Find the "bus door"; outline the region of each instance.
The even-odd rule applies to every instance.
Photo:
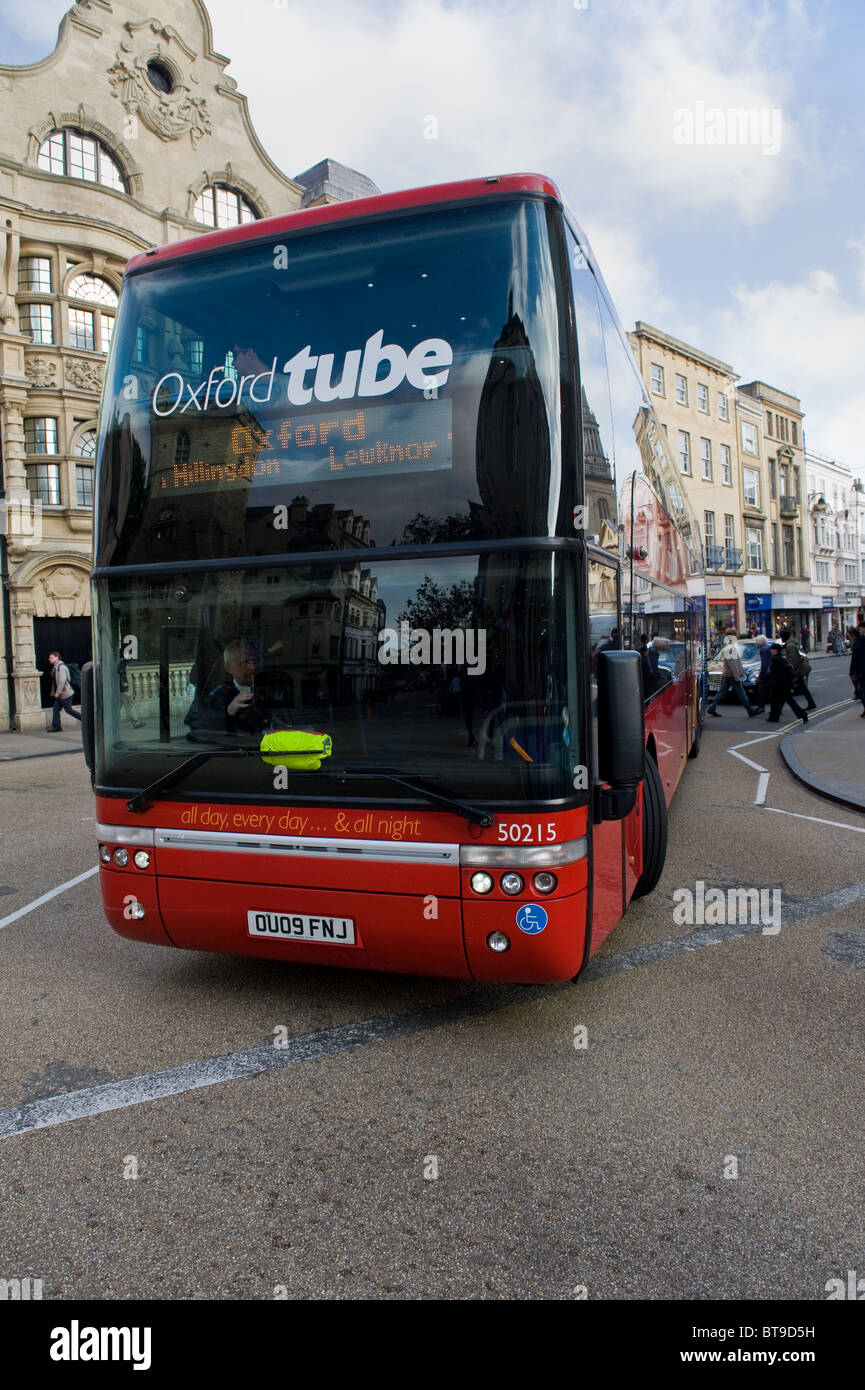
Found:
[[[608,820],[595,823],[592,829],[592,947],[593,951],[621,918],[626,908],[624,871],[625,861],[625,821]],[[621,627],[618,565],[593,558],[589,560],[589,629],[591,672],[590,679],[590,696],[592,717],[591,780],[595,783],[598,773],[597,720],[597,652],[610,646],[619,647]]]

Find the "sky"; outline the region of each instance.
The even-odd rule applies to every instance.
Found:
[[[384,191],[488,174],[533,170],[553,177],[588,236],[626,328],[642,319],[731,364],[745,382],[756,377],[802,398],[807,446],[838,459],[865,478],[865,105],[860,96],[865,4],[856,0],[447,0],[208,0],[216,50],[231,58],[228,70],[248,99],[254,127],[269,156],[290,176],[329,156],[365,173]],[[69,0],[0,0],[0,62],[28,63],[48,55]],[[751,112],[743,127],[727,113]]]

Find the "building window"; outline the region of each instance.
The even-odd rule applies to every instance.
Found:
[[[815,561],[816,579],[819,584],[830,584],[829,569],[829,563],[826,561],[819,561]]]
[[[844,580],[846,584],[855,584],[856,580],[856,567],[855,563],[844,563]]]
[[[690,437],[688,432],[678,431],[680,472],[683,474],[690,474],[691,470],[690,453]]]
[[[52,174],[64,176],[102,185],[120,192],[127,192],[126,182],[120,169],[113,157],[102,143],[78,130],[71,128],[65,128],[53,132],[43,140],[39,150],[38,163],[40,168]]]
[[[729,549],[735,548],[735,519],[733,514],[725,514],[724,518],[725,534],[725,546]]]
[[[798,423],[792,420],[791,425],[792,444],[798,445]]]
[[[795,558],[793,532],[793,528],[785,525],[782,529],[782,572],[785,577],[792,577],[795,573]]]
[[[194,219],[201,224],[212,227],[225,227],[249,223],[255,221],[258,215],[253,207],[240,192],[222,184],[215,184],[207,187],[196,197],[193,209]]]
[[[723,392],[719,392],[717,398],[718,414],[718,418],[723,421],[729,420],[729,406],[727,397]]]
[[[147,327],[143,325],[138,325],[136,332],[135,354],[134,359],[136,363],[145,364],[149,361],[149,349],[151,334],[151,330]]]
[[[60,505],[60,473],[59,466],[55,464],[39,464],[28,469],[28,477],[29,489],[32,497],[48,505]]]
[[[763,570],[763,554],[762,533],[759,528],[747,527],[747,550],[748,570]]]
[[[19,329],[22,334],[30,337],[34,343],[43,344],[53,343],[53,322],[51,305],[45,304],[26,304],[21,307],[19,315]]]
[[[715,547],[715,515],[713,511],[704,511],[706,543],[707,547]]]
[[[203,339],[196,338],[188,338],[183,340],[183,354],[190,374],[197,378],[203,374],[204,347]]]
[[[168,96],[175,89],[175,83],[173,77],[166,65],[156,60],[152,60],[147,63],[147,77],[150,84],[155,90]]]
[[[771,411],[766,411],[766,425],[767,433],[770,437],[773,436],[773,415]]]
[[[95,428],[91,428],[82,432],[75,443],[74,452],[77,457],[87,459],[95,459],[97,440],[97,432]]]
[[[664,384],[664,369],[662,365],[653,363],[651,367],[651,387],[653,394],[663,397],[665,395]]]
[[[721,462],[722,484],[732,486],[732,478],[731,451],[729,445],[721,444]]]
[[[707,386],[698,384],[697,389],[697,400],[698,412],[709,414],[709,391]]]
[[[51,262],[49,257],[40,257],[28,256],[20,258],[18,269],[18,290],[24,292],[31,292],[50,293],[52,288],[51,281]]]
[[[677,403],[688,405],[687,383],[686,378],[682,375],[676,373],[675,380],[675,393]]]
[[[743,471],[744,494],[745,503],[753,507],[760,507],[759,471],[746,467]]]
[[[58,453],[58,440],[57,419],[44,417],[26,417],[24,421],[25,451],[30,454],[42,454],[53,455]]]
[[[758,451],[757,442],[757,431],[754,425],[747,422],[742,422],[741,428],[743,452],[752,455],[757,455]]]
[[[82,273],[73,277],[68,286],[67,294],[69,298],[95,303],[116,309],[118,302],[118,293],[108,281],[90,273]]]
[[[94,468],[89,465],[76,465],[75,471],[76,483],[76,505],[80,507],[93,507],[93,482]]]
[[[95,349],[94,315],[92,311],[70,307],[68,311],[69,331],[69,340],[70,346],[80,349],[91,350]]]
[[[186,431],[181,431],[176,438],[174,460],[175,464],[185,464],[189,462],[191,447],[190,435]]]
[[[708,438],[701,437],[701,466],[702,478],[708,481],[712,481],[713,474],[712,467],[711,442]]]
[[[49,505],[60,505],[60,473],[59,466],[55,464],[46,464],[33,467],[28,470],[29,489],[33,498]]]

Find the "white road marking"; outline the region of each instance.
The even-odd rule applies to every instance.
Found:
[[[770,776],[769,771],[762,771],[759,778],[757,793],[755,800],[755,805],[764,805]]]
[[[843,828],[859,833],[865,834],[865,827],[860,827],[819,817],[796,813],[779,808],[771,807],[765,807],[765,809],[778,813],[838,828]]]
[[[4,918],[0,920],[0,930],[58,896],[64,892],[98,873],[98,866],[94,866],[76,877],[60,885]]]

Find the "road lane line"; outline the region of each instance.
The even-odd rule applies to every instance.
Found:
[[[755,805],[765,805],[765,800],[767,792],[770,775],[768,771],[762,771],[759,778],[757,793],[755,800]]]
[[[779,808],[771,807],[765,807],[767,810],[797,818],[803,819],[838,828],[842,828],[865,834],[865,828],[814,816],[811,816],[800,813],[796,813]]]
[[[10,1137],[214,1085],[349,1051],[468,1019],[492,1014],[506,1007],[548,998],[571,985],[506,986],[495,987],[458,999],[289,1038],[285,1048],[268,1043],[239,1052],[29,1102],[0,1111],[0,1139]],[[710,946],[764,932],[760,922],[701,927],[687,935],[590,961],[577,984],[589,983]],[[782,908],[785,926],[865,900],[865,882],[806,899],[787,901]]]
[[[98,873],[98,865],[49,891],[13,913],[0,920],[0,930],[8,925],[31,912],[40,906],[50,901],[64,892]]]

